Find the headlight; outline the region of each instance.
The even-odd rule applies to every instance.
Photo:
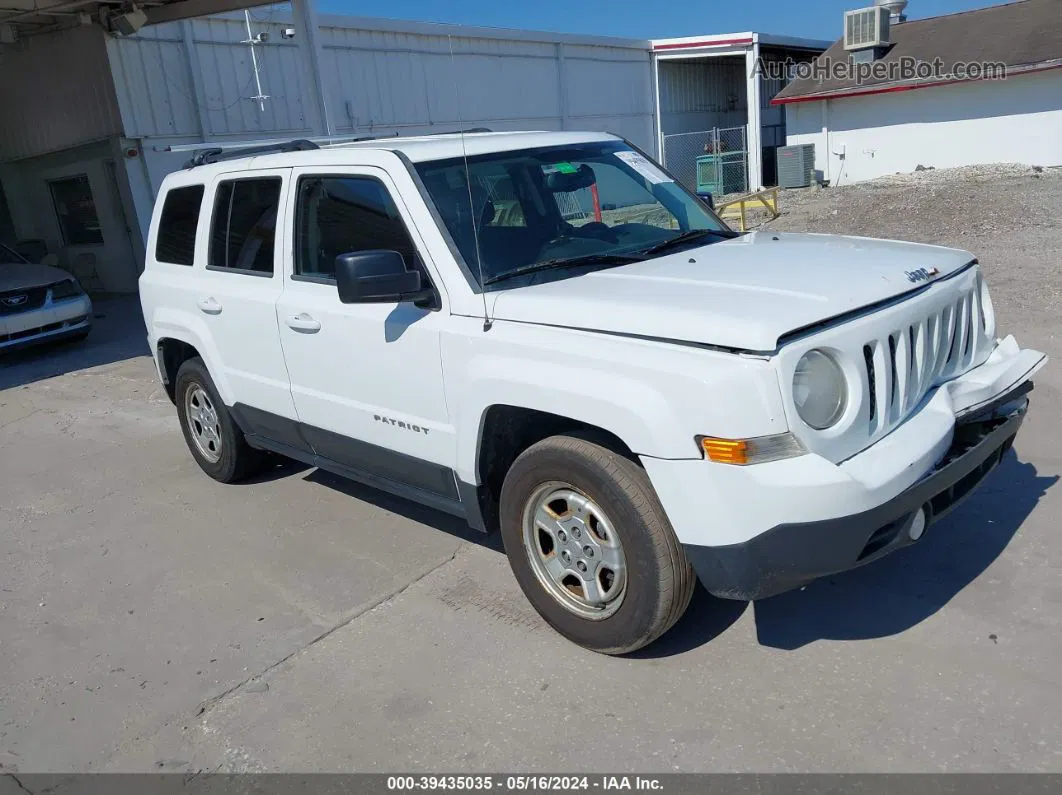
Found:
[[[807,425],[818,430],[829,428],[838,422],[845,410],[847,403],[847,383],[842,369],[830,355],[820,350],[814,349],[805,354],[797,363],[793,384],[793,397],[798,414]]]
[[[77,281],[73,279],[70,279],[51,285],[52,300],[60,300],[81,295],[83,291]]]

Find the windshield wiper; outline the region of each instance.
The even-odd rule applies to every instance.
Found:
[[[485,279],[483,283],[487,285],[524,275],[557,268],[602,264],[607,265],[619,265],[642,261],[644,257],[640,255],[628,254],[595,253],[569,258],[552,259],[523,266]]]
[[[695,241],[707,236],[711,236],[729,239],[739,237],[740,234],[731,230],[699,229],[684,232],[641,251],[643,256],[650,257],[674,247]]]

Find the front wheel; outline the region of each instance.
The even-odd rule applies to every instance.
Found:
[[[572,436],[553,436],[530,447],[519,456],[507,474],[500,499],[502,537],[511,568],[526,597],[545,620],[565,637],[593,651],[615,655],[630,652],[652,643],[679,619],[691,600],[696,578],[644,470],[632,460],[590,441]]]

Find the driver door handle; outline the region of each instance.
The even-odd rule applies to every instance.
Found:
[[[212,297],[208,297],[206,298],[202,298],[197,301],[198,308],[204,313],[214,315],[220,314],[223,306]]]
[[[287,325],[293,330],[306,333],[315,333],[320,330],[321,324],[306,313],[300,313],[300,314],[288,317],[286,321]]]

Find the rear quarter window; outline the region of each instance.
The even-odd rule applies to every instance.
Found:
[[[158,228],[155,255],[157,261],[188,266],[193,265],[198,221],[204,193],[204,185],[173,188],[166,194]]]

